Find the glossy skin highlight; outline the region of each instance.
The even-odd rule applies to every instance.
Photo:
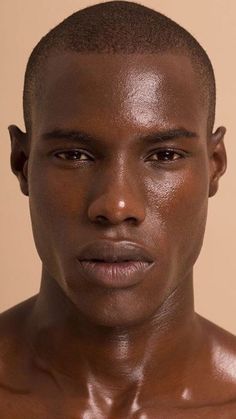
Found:
[[[216,193],[219,179],[226,169],[226,156],[223,141],[225,130],[222,126],[213,133],[207,132],[208,104],[201,92],[200,82],[188,58],[171,54],[153,55],[106,55],[66,53],[49,58],[43,81],[43,93],[33,108],[32,135],[30,139],[15,126],[10,127],[12,143],[12,170],[18,177],[22,192],[28,195],[35,243],[43,265],[41,290],[38,295],[1,315],[4,366],[1,376],[1,418],[6,419],[22,417],[49,418],[107,418],[118,419],[191,418],[234,418],[236,414],[236,338],[195,313],[193,294],[193,267],[201,249],[206,223],[208,198]],[[115,289],[95,286],[78,275],[77,260],[79,248],[92,240],[131,240],[145,247],[153,257],[154,265],[135,286]]]

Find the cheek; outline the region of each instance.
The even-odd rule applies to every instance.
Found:
[[[39,255],[43,263],[50,268],[51,273],[55,272],[55,267],[58,263],[58,257],[60,252],[60,259],[64,258],[69,250],[70,236],[70,231],[71,209],[71,202],[72,190],[68,190],[69,184],[65,181],[65,177],[62,173],[59,177],[49,165],[45,164],[37,158],[32,157],[29,174],[29,201],[32,227],[35,244]],[[78,203],[81,198],[79,194],[74,199],[77,203],[77,211],[78,209]]]
[[[87,174],[82,173],[78,174],[77,170],[66,170],[55,168],[48,158],[43,157],[39,158],[36,152],[32,158],[29,182],[30,196],[30,201],[33,219],[41,224],[45,224],[49,233],[54,230],[54,232],[60,234],[61,229],[66,229],[71,220],[76,219],[77,221],[83,208],[86,203],[86,192],[89,181]],[[86,182],[83,181],[86,176]]]
[[[198,167],[191,166],[191,168],[176,172],[172,171],[166,172],[158,183],[155,180],[149,184],[148,190],[149,192],[149,202],[151,202],[152,213],[150,215],[153,225],[152,231],[156,231],[160,228],[160,236],[164,241],[162,248],[165,249],[165,253],[171,257],[173,261],[177,261],[173,266],[175,272],[183,266],[190,268],[195,262],[199,254],[201,248],[204,235],[207,215],[208,199],[208,175],[206,166],[202,167],[200,172]],[[164,254],[162,258],[167,258]]]

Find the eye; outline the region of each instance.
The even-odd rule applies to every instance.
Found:
[[[88,155],[79,150],[65,150],[63,151],[62,151],[55,153],[55,156],[62,160],[79,161],[88,161],[88,158],[90,158]],[[83,156],[83,158],[79,158],[82,156]],[[85,159],[84,157],[85,155]]]
[[[169,149],[167,150],[158,150],[149,157],[155,156],[157,157],[151,160],[153,161],[168,162],[172,162],[176,160],[178,160],[185,157],[183,154],[183,152],[178,152],[174,150]]]

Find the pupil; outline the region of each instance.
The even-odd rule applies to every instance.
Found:
[[[162,156],[164,160],[168,160],[172,158],[173,158],[173,152],[169,151],[167,151],[163,153]]]

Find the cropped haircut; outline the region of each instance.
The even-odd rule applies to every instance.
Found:
[[[207,130],[211,132],[214,126],[216,94],[215,79],[212,64],[206,52],[194,37],[186,30],[174,21],[160,13],[137,3],[125,1],[111,1],[91,6],[78,11],[69,16],[46,34],[33,49],[28,61],[25,74],[23,97],[23,103],[24,119],[27,132],[31,133],[31,111],[34,99],[40,97],[44,71],[49,55],[71,51],[81,53],[135,54],[160,53],[170,53],[187,56],[191,59],[195,71],[199,77],[203,93],[209,106]]]

